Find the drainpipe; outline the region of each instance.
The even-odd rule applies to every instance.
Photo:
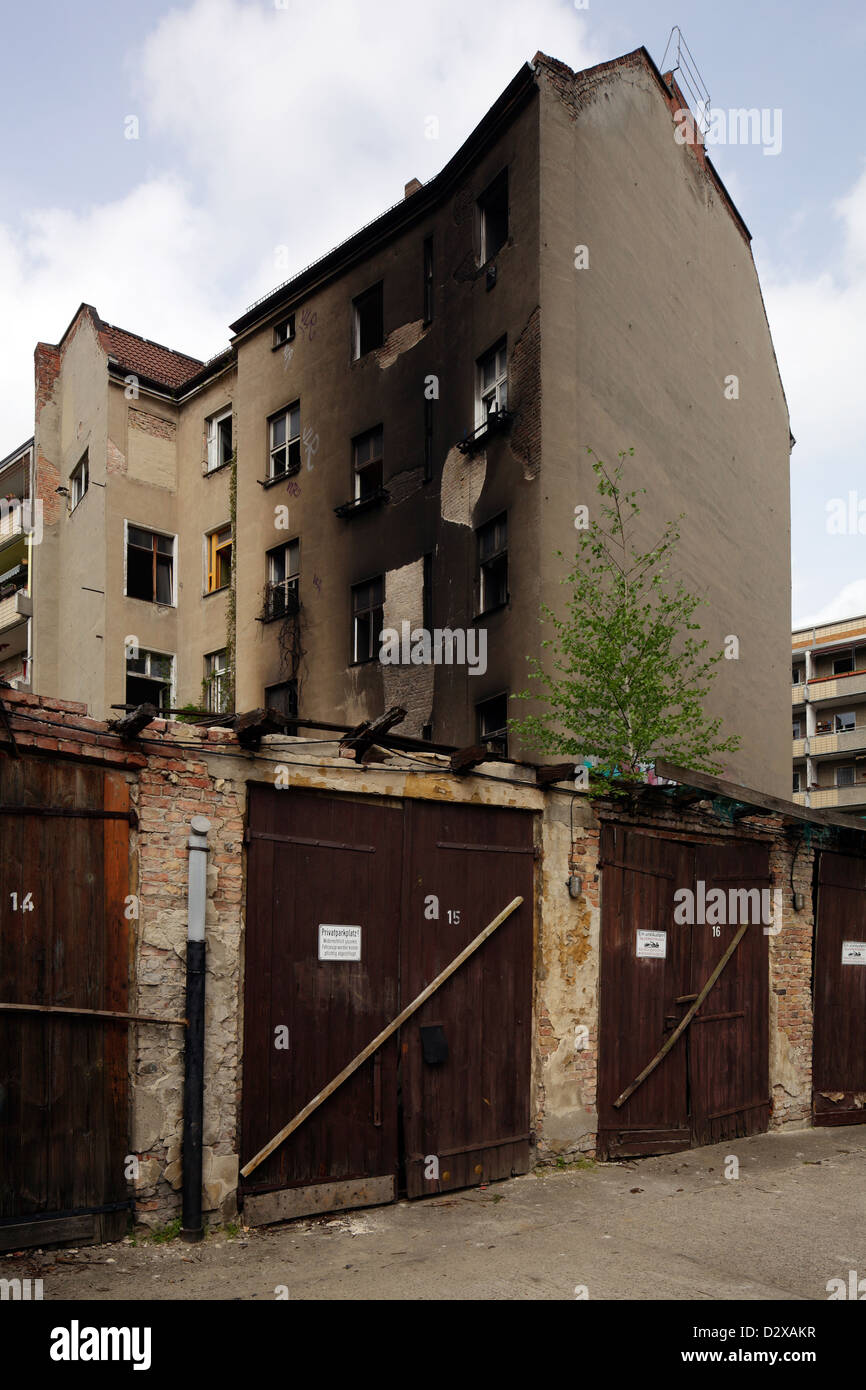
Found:
[[[186,1015],[188,1022],[186,1033],[183,1121],[182,1174],[182,1238],[191,1243],[202,1240],[202,1163],[205,966],[205,921],[208,836],[212,824],[205,816],[194,816],[190,824],[188,875],[188,926],[186,972]]]

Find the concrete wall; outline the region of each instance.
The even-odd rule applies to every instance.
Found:
[[[597,496],[585,445],[613,466],[620,450],[636,449],[623,477],[625,488],[646,488],[636,539],[647,550],[670,520],[685,512],[674,569],[689,591],[708,601],[697,613],[711,652],[720,652],[729,633],[739,638],[739,660],[722,660],[707,705],[707,714],[724,718],[724,733],[741,736],[740,752],[722,757],[726,776],[744,785],[785,797],[790,789],[789,700],[789,428],[786,407],[748,240],[705,162],[691,147],[675,143],[672,111],[657,79],[639,54],[614,66],[575,75],[562,65],[540,60],[542,408],[544,507],[541,534],[542,594],[552,608],[562,603],[554,552],[575,555],[574,506],[587,503],[595,515]],[[726,399],[725,382],[732,374],[739,378],[739,399]],[[588,268],[574,268],[577,246],[588,248]]]

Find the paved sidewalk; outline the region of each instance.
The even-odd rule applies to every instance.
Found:
[[[291,1300],[369,1299],[573,1300],[576,1286],[585,1286],[591,1300],[655,1299],[686,1300],[826,1300],[828,1279],[866,1276],[866,1130],[865,1126],[764,1135],[674,1155],[619,1163],[545,1170],[479,1190],[229,1235],[222,1231],[193,1247],[176,1240],[164,1245],[124,1243],[0,1259],[0,1277],[43,1275],[45,1300],[245,1299],[271,1302],[282,1285]],[[724,1178],[726,1155],[739,1158],[739,1178]]]

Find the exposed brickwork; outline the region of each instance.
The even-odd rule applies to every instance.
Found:
[[[540,308],[536,307],[520,336],[516,340],[510,353],[509,372],[509,408],[517,415],[509,437],[510,451],[522,462],[525,479],[530,480],[537,476],[541,462],[541,379]]]
[[[128,414],[129,427],[138,430],[152,437],[174,442],[177,430],[175,423],[145,411],[137,410],[131,407]]]

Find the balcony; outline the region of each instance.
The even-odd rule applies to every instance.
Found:
[[[805,700],[805,684],[801,682],[792,685],[792,705],[802,704]]]
[[[495,436],[506,433],[510,428],[513,421],[513,414],[507,410],[491,410],[484,421],[471,432],[467,433],[456,445],[457,449],[464,454],[469,454],[485,446]]]
[[[4,547],[8,542],[28,534],[23,518],[25,508],[29,511],[29,503],[24,502],[19,507],[12,504],[12,509],[4,515],[0,514],[0,548]]]
[[[300,608],[297,576],[288,579],[269,583],[265,586],[263,608],[258,621],[269,622],[296,615]]]
[[[384,487],[380,486],[367,494],[349,501],[334,508],[335,514],[342,519],[348,519],[356,515],[388,502],[390,494]]]
[[[834,733],[817,734],[809,740],[809,754],[814,757],[830,755],[836,753],[848,753],[866,750],[866,726],[851,730]]]
[[[805,747],[805,738],[799,738],[797,739],[793,739],[793,751],[792,755],[795,760],[806,756]]]
[[[853,786],[812,788],[809,793],[809,806],[813,809],[823,808],[828,809],[834,808],[844,810],[862,807],[866,812],[866,779],[861,783]],[[804,793],[794,793],[794,801],[802,805],[806,804]]]
[[[836,676],[813,678],[807,684],[809,702],[813,704],[825,700],[846,698],[866,693],[866,670],[859,670]]]

